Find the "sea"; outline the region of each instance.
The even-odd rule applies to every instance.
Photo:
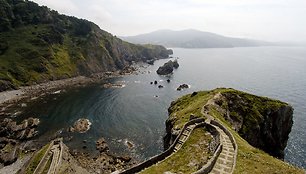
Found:
[[[163,138],[165,134],[165,122],[168,117],[168,108],[172,101],[186,94],[201,90],[209,90],[220,87],[233,88],[258,95],[281,100],[289,103],[294,109],[294,122],[285,151],[285,161],[306,169],[306,47],[245,47],[241,48],[226,48],[192,49],[173,48],[174,54],[172,59],[178,59],[180,66],[169,76],[159,76],[156,72],[159,66],[163,65],[168,59],[157,60],[153,65],[139,64],[139,73],[111,79],[106,82],[122,84],[122,87],[106,88],[102,83],[75,88],[63,90],[26,104],[18,118],[35,117],[40,118],[41,122],[38,128],[40,141],[48,141],[55,136],[65,136],[65,142],[70,148],[90,152],[95,152],[95,142],[102,137],[106,139],[112,153],[120,155],[128,155],[140,161],[147,159],[163,151]],[[67,129],[75,123],[80,118],[87,118],[92,124],[89,130],[85,133],[68,133]],[[189,89],[179,91],[175,88],[184,83],[190,85]],[[149,84],[156,80],[159,85]],[[157,88],[161,84],[164,88]],[[166,80],[170,78],[170,84]]]

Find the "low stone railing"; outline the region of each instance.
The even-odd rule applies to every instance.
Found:
[[[208,174],[213,168],[221,152],[223,147],[222,144],[218,143],[220,144],[218,145],[216,151],[214,153],[213,157],[199,170],[191,174]]]
[[[212,135],[213,136],[213,140],[210,142],[209,147],[209,152],[214,153],[215,153],[215,152],[218,147],[220,143],[220,134],[217,129],[213,126],[207,123],[205,124],[207,125],[205,125],[208,130]]]

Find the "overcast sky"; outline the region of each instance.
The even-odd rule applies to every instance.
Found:
[[[33,0],[41,5],[45,5],[64,14],[71,15],[93,21],[103,29],[115,35],[125,36],[145,33],[161,29],[171,29],[175,30],[190,29],[196,29],[204,31],[212,32],[228,36],[240,37],[258,39],[270,41],[306,41],[306,0]]]

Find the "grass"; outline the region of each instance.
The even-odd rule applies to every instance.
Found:
[[[174,127],[178,129],[181,129],[185,123],[189,121],[190,115],[193,114],[199,117],[203,117],[202,113],[201,115],[201,110],[204,104],[208,101],[210,92],[204,91],[200,91],[202,92],[198,92],[198,94],[192,97],[191,96],[190,94],[184,96],[172,103],[170,108],[169,109],[169,114],[170,112],[169,118],[173,123]]]
[[[39,37],[53,34],[50,25],[30,25],[15,29],[15,30],[0,33],[0,41],[7,43],[8,47],[6,51],[0,55],[0,80],[7,80],[11,82],[16,86],[23,85],[29,85],[35,82],[58,77],[69,77],[76,72],[76,67],[75,62],[71,62],[72,58],[69,53],[77,49],[70,45],[73,44],[70,37],[64,37],[64,44],[48,43]]]
[[[147,169],[140,173],[150,174],[161,173],[168,171],[170,171],[176,173],[191,173],[196,171],[199,170],[202,166],[206,164],[210,155],[208,151],[208,145],[211,140],[211,138],[210,134],[205,134],[206,132],[207,131],[202,128],[196,128],[192,133],[188,140],[185,142],[180,150],[169,157],[165,160]]]
[[[52,162],[52,157],[51,155],[47,162],[45,167],[44,168],[43,172],[41,173],[43,174],[47,174]]]
[[[24,173],[28,174],[32,174],[34,172],[40,161],[46,152],[49,146],[49,144],[46,145],[42,147],[44,148],[41,148],[35,155],[34,153],[34,157],[31,160],[31,161],[28,166],[27,165],[26,172]]]
[[[170,114],[169,118],[172,122],[175,128],[181,128],[189,119],[189,114],[194,114],[200,116],[202,106],[212,97],[219,92],[223,94],[237,94],[241,96],[247,100],[250,105],[249,105],[247,109],[252,110],[254,114],[258,114],[258,112],[263,112],[267,109],[276,109],[287,104],[283,102],[277,100],[273,100],[265,97],[260,97],[231,89],[227,89],[221,88],[210,91],[203,91],[199,92],[196,96],[192,97],[189,95],[184,96],[172,103],[169,109]],[[232,133],[236,140],[238,147],[237,164],[234,173],[252,173],[256,174],[267,173],[285,173],[283,174],[292,173],[298,174],[306,173],[301,169],[293,166],[283,161],[273,157],[261,150],[253,147],[238,134],[238,133],[231,129],[231,126],[215,108],[210,108],[210,113],[213,117],[218,118]],[[183,162],[188,157],[180,156],[175,159],[177,163]],[[154,166],[144,171],[143,173],[153,173],[154,170],[159,170]],[[172,169],[172,164],[170,163],[166,164],[162,167],[171,171],[177,168]],[[224,107],[228,107],[227,102],[221,106]],[[253,119],[262,118],[254,116]],[[196,154],[197,152],[191,152],[190,153]]]

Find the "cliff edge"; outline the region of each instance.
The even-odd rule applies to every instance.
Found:
[[[173,101],[168,109],[169,117],[166,122],[166,135],[164,138],[164,148],[168,148],[174,141],[183,125],[190,119],[190,114],[194,117],[205,117],[206,113],[225,125],[235,138],[238,146],[237,164],[234,173],[250,172],[255,173],[269,173],[273,172],[280,173],[303,173],[303,171],[279,159],[283,158],[285,149],[293,123],[293,108],[288,104],[284,102],[264,97],[257,96],[233,89],[220,88],[209,91],[202,91],[184,96],[175,101]]]

